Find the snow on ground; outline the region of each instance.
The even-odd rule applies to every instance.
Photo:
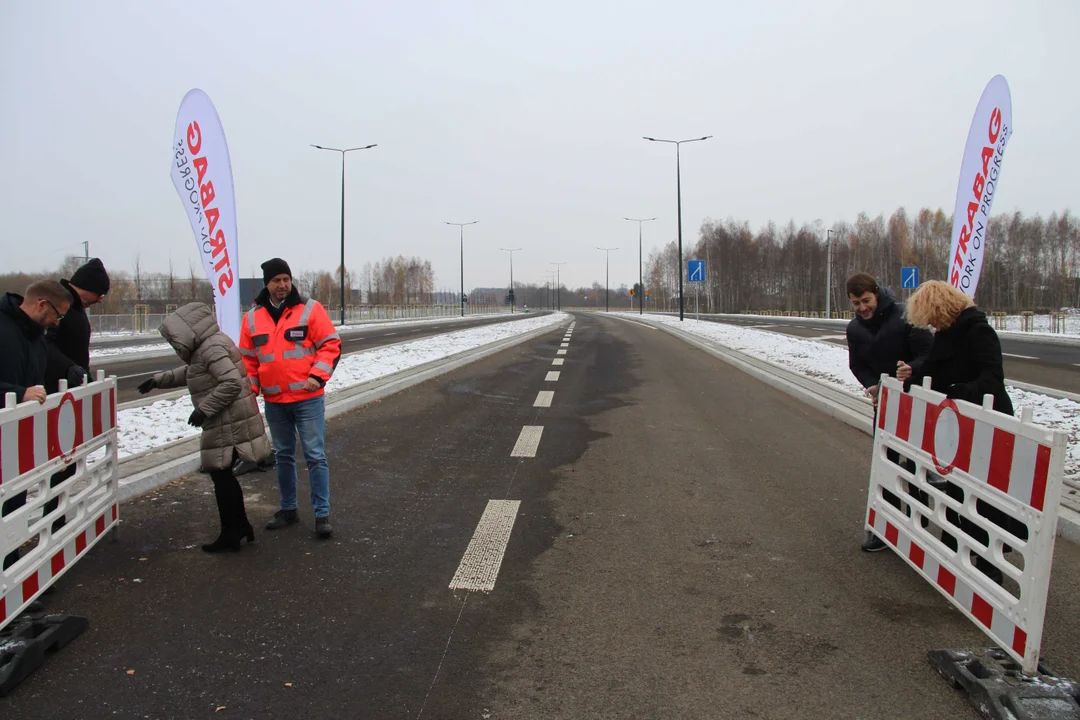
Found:
[[[364,323],[348,324],[339,331],[341,334],[348,335],[390,327],[436,324],[462,320],[458,315],[451,317],[425,318],[390,321],[375,321]],[[95,348],[92,342],[90,357],[109,357],[123,354],[144,353],[153,353],[171,349],[167,343],[149,344],[122,345],[104,348]],[[464,319],[482,319],[502,316],[511,317],[507,312],[497,314],[488,314],[466,315]],[[136,335],[129,333],[95,333],[92,337],[125,335],[133,338],[140,337],[145,337],[146,334]],[[151,335],[160,336],[155,330]]]
[[[1080,337],[1080,316],[1074,312],[1067,312],[1064,322],[1064,333],[1050,333],[1051,319],[1049,314],[1038,314],[1033,316],[1032,323],[1033,330],[1024,334],[1050,335]],[[1005,331],[1022,333],[1022,315],[1007,315]]]
[[[329,394],[378,378],[540,328],[561,323],[570,318],[566,313],[556,313],[512,322],[472,328],[377,348],[348,355],[342,358],[327,388]],[[118,448],[120,458],[148,451],[170,442],[197,434],[200,429],[188,426],[187,421],[193,408],[190,398],[186,396],[179,399],[158,401],[146,406],[119,410],[118,415]]]
[[[130,346],[122,346],[102,348],[91,348],[90,353],[91,358],[113,357],[119,355],[135,353],[156,353],[173,350],[168,343],[163,342],[161,343],[136,345]]]
[[[849,371],[847,348],[825,341],[804,339],[767,331],[718,323],[688,319],[681,322],[672,316],[652,315],[649,321],[675,326],[686,332],[715,341],[724,346],[777,364],[804,375],[816,378],[855,395],[863,395],[863,388]],[[1007,389],[1018,415],[1021,407],[1031,406],[1035,423],[1068,433],[1064,478],[1073,484],[1080,482],[1080,403],[1025,391],[1009,386]],[[636,320],[636,314],[619,313]]]

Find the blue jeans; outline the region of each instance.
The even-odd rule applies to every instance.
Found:
[[[324,451],[325,425],[325,399],[323,395],[307,400],[290,403],[265,402],[265,413],[270,428],[275,454],[281,510],[297,510],[296,436],[299,436],[308,470],[312,505],[316,517],[327,517],[330,511],[329,470]]]

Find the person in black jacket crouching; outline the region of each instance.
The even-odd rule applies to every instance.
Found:
[[[876,429],[876,415],[881,375],[895,376],[900,364],[920,368],[931,346],[932,336],[927,330],[912,326],[904,316],[904,308],[889,289],[880,287],[876,279],[867,273],[858,273],[847,279],[846,289],[856,315],[848,324],[846,333],[849,355],[849,368],[865,389],[875,406],[874,425]],[[867,533],[861,549],[872,553],[883,550],[888,546],[873,533]],[[890,492],[884,491],[883,498],[898,509],[902,507],[900,499]],[[889,450],[886,457],[894,463],[901,464],[898,453]],[[920,491],[913,490],[912,495],[925,502]],[[909,472],[914,470],[912,463],[905,463]]]
[[[999,337],[987,321],[985,313],[978,309],[971,298],[947,282],[934,280],[923,283],[910,299],[906,311],[908,320],[915,325],[934,328],[935,332],[929,354],[919,366],[902,363],[898,368],[897,378],[905,382],[905,387],[919,383],[926,377],[931,378],[931,388],[949,397],[981,405],[984,395],[993,395],[993,410],[1014,416],[1014,408],[1005,387],[1002,355]],[[1023,539],[1028,537],[1027,527],[987,503],[977,500],[975,509],[980,515]],[[990,537],[985,530],[951,510],[946,510],[946,519],[959,527],[975,540],[987,547]],[[1000,584],[1003,572],[979,554],[973,561],[977,568]],[[955,484],[942,482],[945,492],[957,500],[963,501],[963,491]],[[958,547],[955,538],[943,533],[942,542],[954,550]],[[1002,552],[1009,552],[1011,548],[1005,544]]]
[[[912,325],[904,316],[904,305],[897,302],[891,290],[880,286],[874,277],[864,272],[852,276],[847,280],[846,289],[856,315],[848,324],[846,332],[849,355],[849,368],[866,390],[876,406],[880,376],[884,374],[896,377],[898,362],[902,361],[914,368],[920,368],[931,346],[933,336],[926,330]]]

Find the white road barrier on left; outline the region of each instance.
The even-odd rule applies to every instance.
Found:
[[[116,380],[99,372],[97,381],[68,391],[64,382],[59,392],[49,396],[44,404],[31,401],[16,405],[14,393],[8,395],[0,416],[0,555],[7,557],[20,552],[18,560],[0,572],[0,629],[9,623],[71,567],[118,522],[118,474],[116,415]],[[73,469],[73,474],[65,479],[57,474]],[[91,462],[90,455],[103,450],[100,457]]]

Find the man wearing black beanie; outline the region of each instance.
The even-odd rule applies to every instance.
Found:
[[[262,264],[265,287],[256,299],[256,305],[242,318],[239,348],[254,392],[264,396],[266,417],[273,441],[280,494],[280,509],[265,527],[270,530],[282,529],[299,521],[297,498],[296,439],[299,434],[309,478],[311,503],[314,511],[316,535],[321,538],[331,537],[329,471],[324,451],[325,429],[325,387],[340,360],[341,340],[323,305],[314,300],[302,298],[292,283],[291,269],[283,259],[273,258]]]
[[[47,332],[46,339],[49,350],[48,366],[46,370],[45,385],[47,393],[57,392],[60,379],[68,381],[70,387],[81,385],[89,370],[89,351],[91,335],[91,328],[85,309],[103,301],[110,288],[110,279],[100,259],[92,258],[73,273],[70,280],[60,280],[71,296],[71,304],[61,321]]]
[[[92,258],[73,272],[70,280],[60,280],[61,284],[71,296],[70,306],[58,323],[46,331],[46,342],[48,349],[48,358],[45,376],[45,389],[48,394],[58,392],[60,380],[66,380],[69,387],[81,386],[89,373],[91,328],[85,309],[102,301],[110,288],[110,279],[100,259]],[[75,474],[76,467],[73,463],[66,469],[52,476],[50,484],[53,488]],[[60,499],[54,498],[43,507],[46,515],[56,509]],[[53,523],[53,532],[58,531],[65,523],[66,518],[62,517]]]

